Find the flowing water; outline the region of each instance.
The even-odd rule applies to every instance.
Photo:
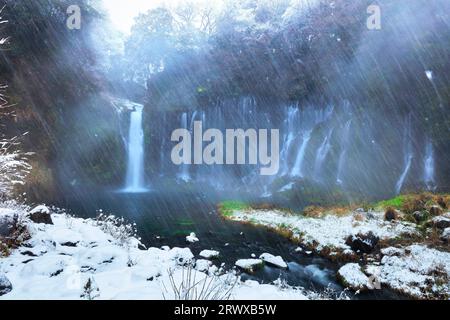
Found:
[[[346,158],[348,150],[350,138],[350,132],[352,121],[353,120],[349,120],[346,124],[344,130],[341,154],[340,153],[338,164],[338,168],[336,181],[339,185],[343,184],[343,178],[346,161]]]
[[[396,184],[396,192],[398,195],[401,191],[404,183],[412,164],[413,156],[412,142],[411,131],[411,116],[409,115],[404,126],[404,135],[403,139],[404,143],[404,168]]]

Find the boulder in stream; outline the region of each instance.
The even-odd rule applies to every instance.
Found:
[[[271,254],[267,253],[263,253],[260,257],[261,261],[262,260],[269,265],[279,268],[286,269],[288,268],[288,266],[281,256],[275,256]]]

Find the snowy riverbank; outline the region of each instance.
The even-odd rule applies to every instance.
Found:
[[[0,205],[0,224],[3,224],[3,242],[7,243],[5,235],[8,231],[16,238],[13,242],[16,247],[3,252],[7,256],[0,257],[0,299],[179,299],[183,298],[218,299],[294,299],[323,298],[321,295],[288,286],[281,281],[274,284],[260,284],[254,281],[242,281],[233,273],[223,271],[202,259],[196,259],[189,248],[143,248],[137,239],[129,236],[133,226],[117,224],[117,219],[86,220],[72,217],[63,213],[57,213],[43,206],[34,210],[11,202]],[[18,232],[12,232],[15,226],[10,224],[25,226]],[[204,283],[210,289],[202,290]]]
[[[441,250],[428,246],[428,239],[424,237],[418,225],[398,219],[387,221],[384,212],[365,212],[361,209],[356,211],[338,215],[329,214],[319,217],[308,217],[288,213],[278,209],[263,210],[248,208],[230,210],[223,214],[225,218],[233,221],[266,227],[288,237],[299,244],[299,251],[309,250],[340,263],[346,263],[338,273],[338,277],[345,286],[356,291],[361,291],[386,287],[413,298],[434,299],[448,299],[450,295],[450,253],[446,250]],[[449,222],[450,218],[448,213],[431,219],[429,223],[443,222]],[[426,232],[430,233],[434,230],[441,233],[443,238],[448,229],[441,231],[431,226]]]

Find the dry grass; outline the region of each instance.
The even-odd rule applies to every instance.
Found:
[[[182,269],[181,281],[177,281],[174,276],[174,270],[168,270],[170,285],[170,291],[164,286],[166,292],[173,294],[174,300],[184,301],[193,300],[201,301],[210,300],[216,301],[219,300],[229,300],[236,285],[239,279],[239,278],[230,274],[224,279],[216,275],[209,276],[205,275],[200,276],[200,279],[196,278],[198,273],[193,269],[192,265]],[[166,300],[164,293],[163,294]]]
[[[13,233],[8,237],[0,237],[0,257],[5,257],[9,256],[12,250],[16,249],[22,245],[26,241],[30,239],[30,235],[25,225],[17,218],[14,223],[13,228]]]
[[[348,214],[358,207],[356,206],[336,206],[330,207],[312,206],[308,206],[310,207],[306,207],[303,211],[303,215],[306,217],[313,218],[321,218],[328,215],[334,215],[339,217],[348,215]]]

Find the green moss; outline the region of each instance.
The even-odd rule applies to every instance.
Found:
[[[220,212],[223,216],[229,217],[232,216],[233,212],[235,211],[246,210],[250,208],[251,207],[247,204],[243,202],[239,201],[224,201],[219,204],[219,208]]]
[[[405,196],[401,195],[394,198],[382,201],[377,203],[376,206],[377,207],[385,208],[389,207],[393,207],[397,209],[401,209],[405,201]]]

